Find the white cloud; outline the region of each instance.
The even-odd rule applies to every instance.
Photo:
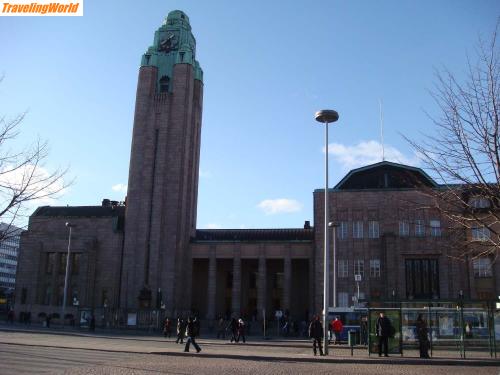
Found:
[[[261,201],[257,206],[259,208],[267,215],[271,215],[283,213],[291,213],[301,211],[302,207],[301,203],[295,200],[291,199],[282,198],[280,199],[269,199]]]
[[[119,183],[112,186],[112,190],[118,192],[126,193],[127,191],[127,185]]]
[[[205,229],[222,229],[222,226],[219,224],[214,223],[210,223],[205,225]]]
[[[382,146],[380,142],[374,140],[362,141],[357,144],[358,145],[348,146],[337,143],[329,143],[329,154],[332,155],[336,162],[340,164],[346,169],[351,169],[383,161],[382,160]],[[385,160],[410,165],[414,165],[418,164],[418,159],[415,155],[412,157],[407,157],[400,151],[394,147],[385,144]],[[323,146],[323,152],[325,152],[325,148]]]

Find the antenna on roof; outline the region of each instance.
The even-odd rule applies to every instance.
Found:
[[[383,127],[383,118],[382,105],[382,101],[383,100],[379,99],[380,117],[380,131],[381,137],[382,155],[382,161],[385,161],[385,152],[384,146]]]

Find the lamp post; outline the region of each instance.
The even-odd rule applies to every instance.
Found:
[[[75,225],[68,222],[66,222],[65,226],[69,228],[69,230],[68,245],[66,263],[65,275],[64,290],[63,295],[62,316],[62,324],[64,328],[65,316],[65,311],[67,300],[67,288],[68,284],[69,268],[69,263],[71,251],[71,243],[72,229]]]
[[[328,184],[328,125],[338,120],[339,116],[337,112],[333,110],[321,110],[315,113],[315,117],[316,121],[325,124],[325,180],[324,203],[324,275],[323,316],[323,322],[325,347],[324,354],[328,355],[328,339],[327,335],[328,331],[327,321],[329,297],[329,258],[328,254],[329,244],[329,234],[328,227],[329,219]],[[336,300],[336,296],[334,296],[334,300]]]

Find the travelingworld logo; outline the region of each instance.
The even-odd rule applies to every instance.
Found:
[[[83,0],[60,1],[46,0],[31,1],[27,0],[12,0],[1,3],[0,16],[83,16]]]

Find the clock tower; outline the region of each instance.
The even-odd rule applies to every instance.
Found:
[[[155,33],[153,44],[142,57],[137,88],[127,197],[125,220],[125,234],[121,282],[120,305],[126,308],[156,308],[162,306],[171,314],[189,310],[191,302],[186,288],[191,288],[191,257],[189,246],[190,238],[195,235],[203,87],[203,73],[196,58],[196,44],[187,15],[177,10],[169,13],[163,24]]]

